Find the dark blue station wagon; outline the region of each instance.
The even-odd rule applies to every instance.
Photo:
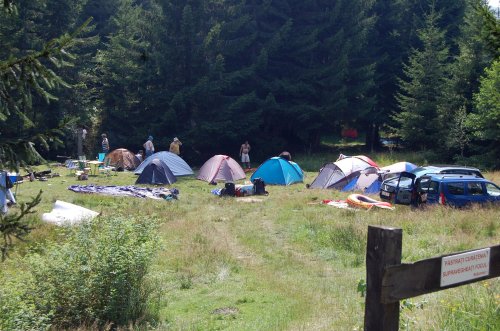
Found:
[[[418,190],[420,194],[428,204],[433,204],[438,203],[442,205],[448,205],[456,207],[462,207],[478,203],[500,203],[500,187],[486,179],[474,176],[462,175],[450,175],[435,174],[421,177]]]

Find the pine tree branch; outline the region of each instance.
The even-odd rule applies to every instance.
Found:
[[[0,232],[2,236],[2,242],[0,245],[1,257],[1,261],[4,261],[8,256],[8,252],[13,247],[13,238],[23,241],[26,236],[33,230],[29,223],[25,220],[25,216],[36,212],[32,209],[37,206],[41,201],[42,190],[41,189],[35,198],[34,196],[30,202],[20,204],[20,213],[0,215]]]

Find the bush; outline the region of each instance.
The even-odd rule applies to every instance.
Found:
[[[43,329],[51,326],[68,328],[84,324],[95,323],[102,325],[108,322],[118,325],[122,325],[142,317],[146,309],[151,292],[147,285],[146,276],[151,263],[151,259],[158,242],[155,232],[156,225],[152,222],[142,222],[120,218],[95,219],[96,220],[68,230],[68,240],[61,244],[57,243],[50,243],[41,254],[35,253],[28,254],[23,261],[26,272],[10,280],[0,291],[0,329]]]

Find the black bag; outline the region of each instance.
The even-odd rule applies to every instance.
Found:
[[[253,194],[256,195],[267,195],[268,193],[269,192],[265,191],[265,184],[262,178],[255,178],[253,181]]]
[[[221,190],[221,196],[230,196],[234,197],[236,194],[235,184],[231,182],[227,182],[229,183],[225,183],[225,187]]]
[[[9,176],[6,176],[6,188],[8,189],[13,188],[13,184]]]

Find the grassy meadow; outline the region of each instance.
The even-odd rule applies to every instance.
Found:
[[[359,211],[343,210],[321,204],[322,199],[345,199],[348,194],[331,190],[309,190],[304,185],[312,182],[322,164],[336,159],[337,155],[327,153],[312,157],[300,156],[294,159],[306,172],[305,183],[288,186],[266,186],[269,196],[255,196],[250,198],[220,198],[209,193],[215,187],[192,177],[181,178],[172,186],[180,190],[179,199],[171,201],[74,193],[66,188],[73,184],[132,185],[137,177],[125,171],[112,176],[91,176],[88,181],[79,181],[63,167],[53,167],[52,171],[62,175],[45,181],[25,182],[17,188],[18,201],[25,201],[43,189],[42,203],[37,207],[37,213],[31,216],[36,227],[25,243],[17,243],[10,259],[3,263],[0,274],[15,271],[17,258],[52,240],[64,240],[59,229],[39,221],[42,213],[50,211],[55,200],[62,200],[101,212],[102,217],[117,215],[143,218],[145,222],[158,220],[160,241],[149,278],[154,284],[156,295],[149,308],[153,317],[136,329],[177,330],[363,330],[364,301],[361,292],[365,278],[365,250],[368,225],[384,225],[403,229],[403,262],[411,262],[453,252],[500,244],[500,209],[498,205],[461,210],[438,206],[415,210],[398,205],[394,211],[384,210]],[[401,330],[500,330],[500,278],[490,280],[418,297],[402,302]],[[404,160],[425,163],[425,156],[385,153],[373,157],[381,166]],[[500,172],[486,172],[485,177],[500,184]]]

